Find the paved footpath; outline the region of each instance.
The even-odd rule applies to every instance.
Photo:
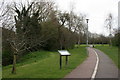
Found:
[[[116,65],[114,63],[109,57],[99,50],[95,49],[95,51],[96,51],[98,55],[100,60],[97,73],[96,76],[96,78],[118,78],[118,69]]]
[[[78,79],[83,78],[93,78],[91,77],[96,78],[118,78],[118,69],[113,62],[109,57],[99,50],[92,48],[87,48],[88,50],[88,58],[80,65],[70,73],[67,75],[66,75],[64,79],[67,78],[80,78]],[[97,63],[98,61],[98,65]]]

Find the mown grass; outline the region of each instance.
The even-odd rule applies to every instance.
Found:
[[[115,46],[110,47],[109,45],[96,45],[96,47],[94,47],[102,51],[110,57],[116,65],[116,67],[117,65],[120,70],[120,66],[118,64],[118,47],[113,47]]]
[[[81,47],[77,48],[69,50],[69,51],[71,54],[70,58],[69,56],[69,61],[67,67],[65,64],[65,57],[63,57],[63,65],[61,70],[60,71],[59,64],[59,53],[57,52],[52,52],[44,51],[36,52],[29,54],[25,56],[20,60],[22,61],[17,64],[17,73],[15,74],[11,74],[11,67],[12,67],[11,65],[4,67],[3,68],[3,78],[62,78],[67,74],[69,73],[85,60],[87,57],[87,52],[85,46],[79,46]]]

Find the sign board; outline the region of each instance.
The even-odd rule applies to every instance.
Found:
[[[59,52],[61,56],[70,56],[70,53],[66,50],[58,50],[58,52]]]
[[[88,46],[92,48],[93,46],[94,45],[90,45]]]
[[[68,56],[70,56],[70,53],[66,50],[58,50],[58,51],[60,54],[60,70],[62,67],[62,56],[66,56],[66,66],[68,63]]]
[[[94,45],[89,45],[89,47],[93,48],[94,47],[96,46]]]

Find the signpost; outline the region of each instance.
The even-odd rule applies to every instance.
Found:
[[[60,54],[60,69],[62,69],[62,56],[66,56],[66,66],[68,63],[68,56],[70,56],[70,53],[66,50],[58,50],[58,51]]]

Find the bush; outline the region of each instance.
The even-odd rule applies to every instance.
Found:
[[[12,51],[8,50],[4,50],[2,53],[2,65],[5,66],[11,64],[12,64],[12,53],[11,55]]]
[[[112,45],[115,46],[120,46],[120,33],[116,33],[118,34],[115,34],[115,36],[112,40]]]

